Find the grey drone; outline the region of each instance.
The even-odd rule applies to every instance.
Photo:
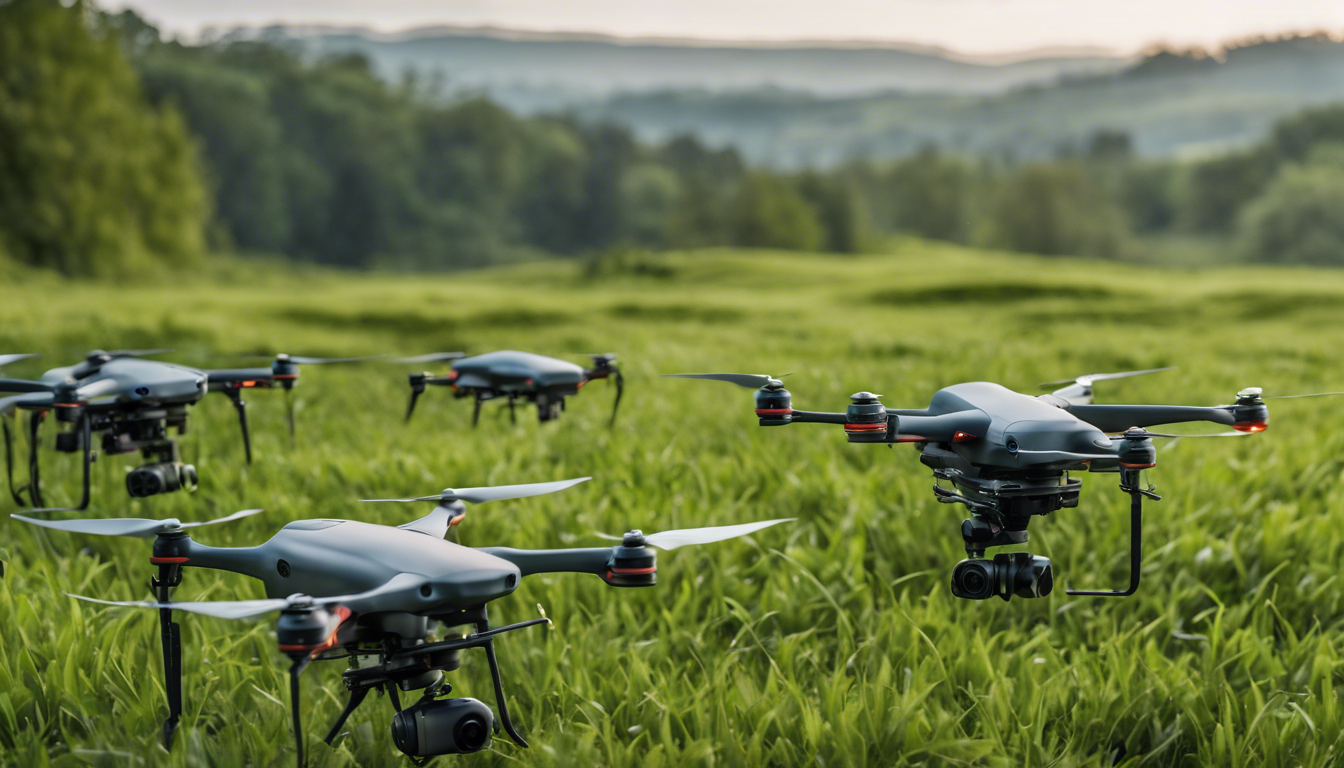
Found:
[[[668,374],[675,377],[723,381],[755,389],[755,412],[761,426],[819,423],[842,425],[849,442],[883,444],[911,443],[919,449],[921,462],[933,470],[935,495],[939,502],[964,505],[971,515],[960,527],[968,557],[954,567],[951,585],[954,596],[969,599],[1044,597],[1054,588],[1051,561],[1025,552],[1003,553],[986,560],[987,548],[1026,543],[1030,518],[1079,505],[1081,482],[1070,472],[1118,473],[1120,489],[1131,497],[1129,587],[1119,590],[1067,590],[1070,595],[1121,597],[1135,594],[1140,582],[1142,499],[1159,500],[1151,487],[1140,487],[1140,472],[1157,465],[1153,438],[1242,436],[1262,432],[1268,427],[1268,410],[1259,387],[1240,390],[1231,405],[1210,406],[1093,404],[1094,382],[1168,370],[1161,369],[1095,374],[1040,385],[1044,387],[1067,385],[1051,393],[1033,397],[988,382],[960,383],[937,391],[926,409],[888,409],[875,393],[857,392],[844,412],[812,412],[793,409],[790,394],[777,377],[749,374]],[[1202,421],[1232,427],[1232,431],[1201,435],[1179,435],[1147,431],[1147,426]]]
[[[198,477],[194,466],[182,462],[178,446],[168,430],[185,433],[189,408],[210,392],[221,392],[230,399],[238,415],[246,460],[252,462],[252,449],[245,402],[242,395],[246,390],[279,387],[285,391],[290,432],[295,430],[290,392],[296,384],[301,365],[355,361],[369,358],[318,358],[278,354],[267,367],[208,370],[144,359],[171,350],[94,350],[80,363],[48,370],[38,380],[0,379],[0,393],[19,393],[0,397],[0,417],[13,416],[17,410],[28,411],[28,483],[21,487],[14,485],[13,439],[8,418],[0,418],[4,433],[7,477],[11,495],[18,506],[44,507],[38,453],[40,428],[49,413],[70,428],[56,436],[57,451],[82,454],[83,488],[79,503],[71,509],[84,510],[90,501],[91,466],[97,457],[93,444],[94,433],[102,433],[101,450],[108,455],[140,452],[146,463],[127,474],[126,485],[131,497],[145,497],[194,487]],[[0,355],[1,366],[35,355]]]
[[[155,601],[115,602],[79,597],[97,603],[153,609],[159,613],[169,716],[162,727],[165,744],[170,747],[182,712],[182,654],[179,625],[172,620],[173,610],[238,620],[279,610],[276,632],[279,650],[290,658],[291,706],[299,766],[304,764],[298,676],[314,660],[354,659],[342,678],[350,699],[324,740],[330,745],[348,718],[372,690],[385,690],[393,704],[392,737],[398,749],[414,759],[484,750],[498,729],[491,709],[477,699],[450,697],[444,673],[459,668],[461,650],[483,648],[489,666],[501,725],[515,744],[527,746],[510,719],[493,642],[497,635],[546,622],[544,617],[491,629],[486,604],[514,592],[522,577],[542,573],[591,573],[614,587],[646,587],[656,585],[656,547],[665,550],[741,537],[785,520],[644,534],[632,529],[610,547],[532,550],[503,547],[471,548],[444,540],[446,532],[465,518],[466,504],[530,497],[566,489],[589,478],[536,484],[452,489],[430,496],[373,501],[435,504],[429,515],[397,527],[334,519],[309,519],[289,523],[266,542],[254,547],[222,548],[196,543],[189,533],[196,527],[234,520],[261,512],[253,509],[204,523],[129,518],[56,521],[12,515],[26,523],[75,533],[152,538]],[[173,602],[170,595],[189,567],[238,572],[262,581],[267,599],[203,602]],[[470,628],[436,642],[427,640],[431,622],[449,629]],[[402,709],[398,693],[422,690],[419,701]]]

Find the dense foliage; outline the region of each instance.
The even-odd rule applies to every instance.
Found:
[[[146,102],[135,74],[104,25],[79,2],[68,8],[46,0],[9,0],[0,3],[0,254],[27,264],[53,267],[69,274],[104,277],[140,272],[160,263],[185,264],[197,262],[204,249],[203,228],[208,216],[207,196],[199,181],[195,155],[180,119],[170,110],[153,108]]]
[[[1157,160],[1138,158],[1128,132],[1097,127],[1084,140],[1060,144],[1051,160],[960,154],[932,146],[895,161],[858,160],[825,170],[786,172],[748,166],[734,149],[715,149],[687,136],[651,146],[625,128],[562,116],[520,117],[481,97],[446,99],[442,84],[411,73],[391,84],[359,54],[312,57],[282,43],[232,38],[195,46],[167,40],[131,11],[111,16],[46,0],[0,0],[0,256],[77,275],[131,275],[162,266],[196,263],[206,246],[357,268],[452,269],[558,254],[730,246],[856,253],[893,233],[1044,254],[1191,261],[1185,251],[1208,252],[1207,261],[1239,259],[1344,264],[1344,235],[1335,216],[1344,182],[1344,163],[1319,161],[1344,141],[1344,107],[1321,108],[1284,121],[1260,145],[1196,160]]]

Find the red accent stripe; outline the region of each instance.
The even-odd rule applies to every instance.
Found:
[[[898,435],[894,442],[901,443],[930,442],[929,438],[923,436],[913,435]]]
[[[279,380],[289,380],[298,378],[298,374],[274,374],[272,378]]]
[[[1132,469],[1139,469],[1152,468],[1156,466],[1156,463],[1144,464],[1130,464],[1122,462],[1119,462],[1119,466]]]
[[[150,560],[151,564],[183,564],[189,562],[189,558],[185,557],[151,557]]]
[[[791,408],[763,409],[754,409],[757,416],[778,416],[789,415],[793,412]]]
[[[886,424],[847,424],[843,426],[846,432],[869,432],[884,431],[888,428]]]
[[[641,568],[610,568],[609,572],[620,575],[645,575],[653,573],[657,570],[656,566]]]
[[[324,642],[316,645],[278,645],[279,650],[286,653],[301,652],[307,652],[313,656],[333,647],[337,644],[337,637],[340,627],[352,616],[352,611],[346,607],[338,605],[330,612],[339,618],[335,628]]]

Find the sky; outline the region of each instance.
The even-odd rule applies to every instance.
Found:
[[[1259,35],[1324,30],[1344,36],[1344,0],[446,0],[438,2],[415,0],[107,0],[101,4],[114,9],[130,6],[171,34],[193,37],[205,29],[273,24],[360,26],[387,33],[431,25],[496,26],[532,31],[592,32],[625,37],[662,37],[761,41],[816,40],[866,40],[932,45],[970,54],[1008,53],[1046,47],[1098,47],[1130,54],[1154,44],[1214,48],[1227,41]]]

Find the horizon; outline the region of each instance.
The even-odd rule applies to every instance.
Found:
[[[669,44],[714,47],[737,46],[902,47],[972,58],[1012,57],[1038,52],[1072,55],[1133,56],[1156,48],[1218,50],[1247,40],[1326,33],[1338,39],[1344,31],[1344,3],[1309,0],[1269,5],[1253,0],[1135,0],[1122,8],[1105,0],[892,0],[878,4],[869,0],[834,0],[826,17],[811,15],[808,0],[646,0],[636,8],[620,0],[593,0],[580,4],[558,0],[532,0],[524,4],[501,0],[469,0],[431,8],[405,0],[372,3],[350,2],[334,8],[313,0],[279,0],[266,4],[222,4],[208,0],[115,0],[102,4],[108,10],[131,9],[173,37],[194,41],[220,31],[273,27],[356,29],[379,35],[409,35],[435,29],[528,37],[592,38],[616,44]]]

